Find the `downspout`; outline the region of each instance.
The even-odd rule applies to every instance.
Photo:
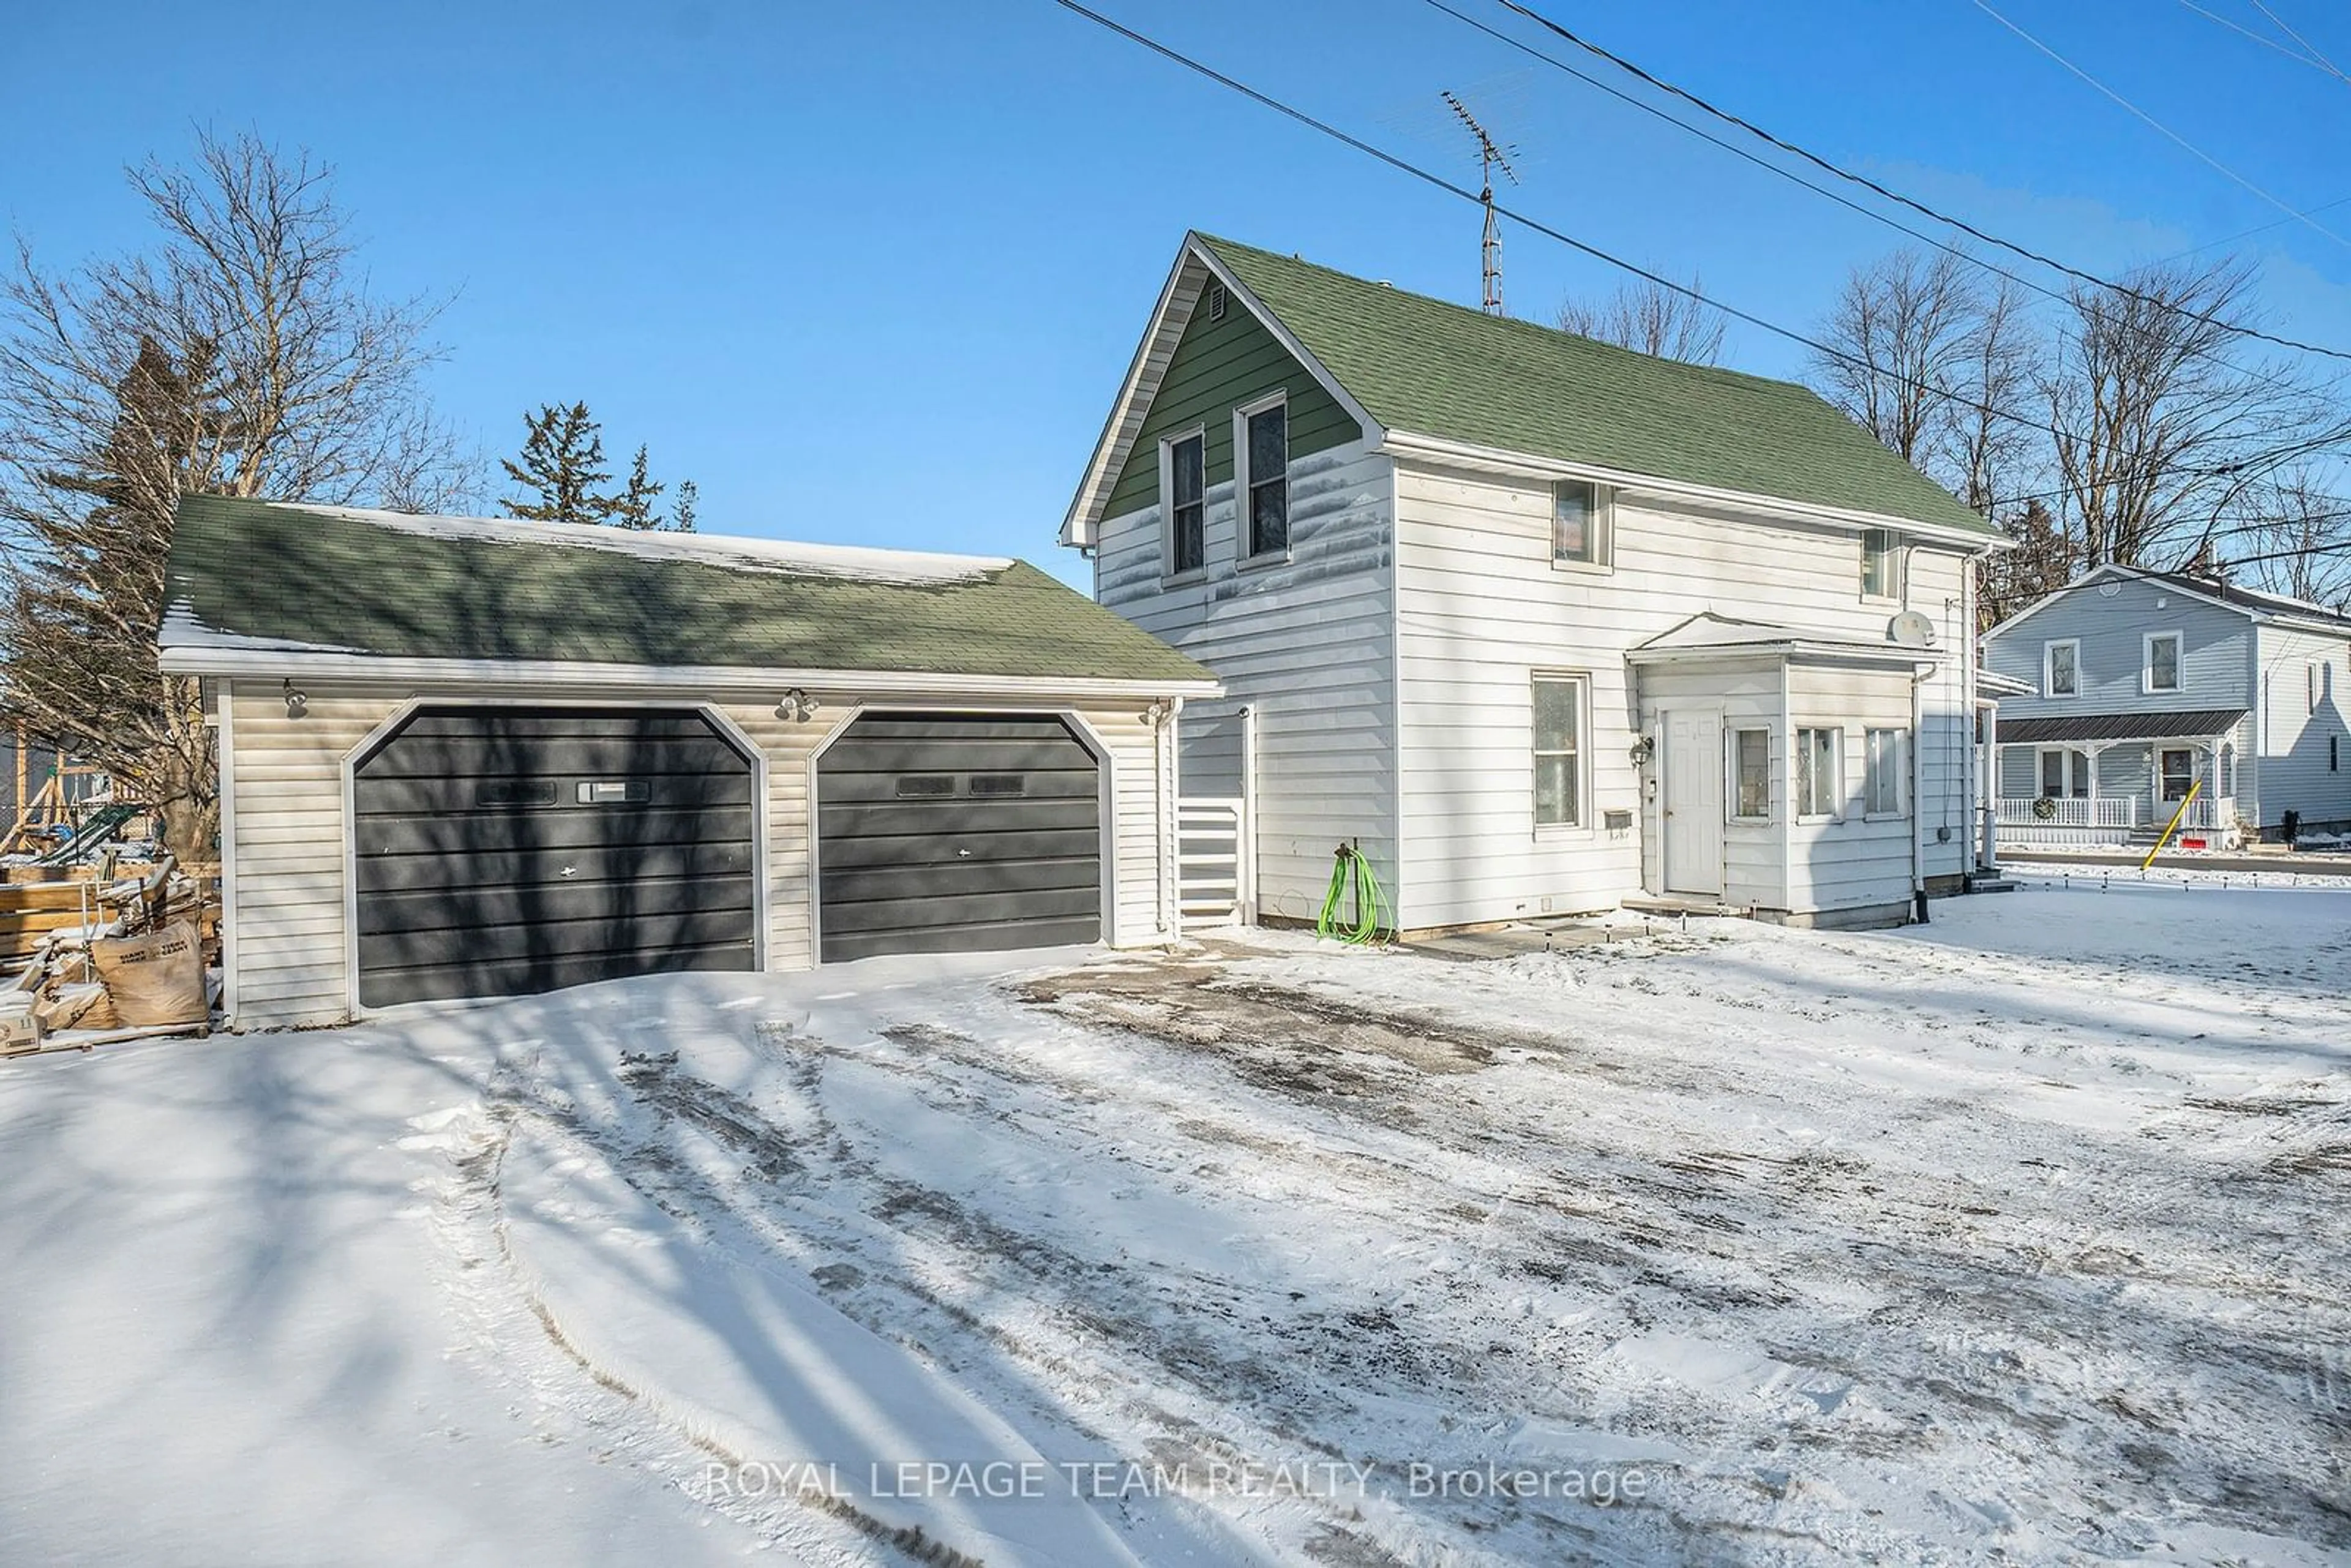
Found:
[[[1911,826],[1911,890],[1915,923],[1928,923],[1928,899],[1925,881],[1922,793],[1924,778],[1923,747],[1923,688],[1938,672],[1939,664],[1930,664],[1915,667],[1910,685],[1909,800]]]
[[[1164,783],[1160,814],[1161,860],[1159,926],[1162,937],[1171,942],[1181,939],[1181,879],[1179,750],[1177,744],[1178,724],[1184,699],[1179,696],[1170,698],[1160,711],[1158,742],[1162,758],[1159,772]]]

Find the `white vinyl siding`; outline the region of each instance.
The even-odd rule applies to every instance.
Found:
[[[1405,859],[1395,897],[1406,930],[1607,908],[1657,883],[1654,818],[1632,758],[1634,705],[1676,686],[1663,668],[1645,668],[1635,693],[1625,653],[1701,611],[1883,643],[1886,609],[1860,602],[1855,590],[1855,531],[1782,522],[1721,507],[1664,501],[1626,489],[1614,495],[1613,572],[1555,570],[1552,481],[1405,462],[1395,476],[1396,670]],[[1931,875],[1954,875],[1968,866],[1972,723],[1959,698],[1969,648],[1964,556],[1923,546],[1911,551],[1908,591],[1938,627],[1940,653],[1922,690],[1924,789],[1917,804]],[[1527,681],[1546,668],[1590,672],[1587,833],[1531,841],[1534,802],[1527,771]],[[1777,864],[1779,827],[1727,827],[1724,898],[1761,907],[1785,908]],[[1725,708],[1727,728],[1752,725],[1778,708],[1779,674],[1756,674],[1755,709]],[[1899,699],[1871,722],[1907,725],[1907,671],[1886,681]],[[1908,886],[1907,841],[1894,823],[1900,858],[1897,902]],[[1611,831],[1611,812],[1646,828]],[[1830,710],[1856,726],[1864,711]]]
[[[2303,824],[2351,823],[2351,727],[2346,727],[2346,680],[2351,677],[2351,639],[2268,624],[2258,629],[2255,661],[2261,677],[2259,745],[2241,749],[2239,783],[2240,810],[2258,809],[2258,821],[2275,829],[2286,810],[2298,810]]]
[[[1207,569],[1198,581],[1167,585],[1157,570],[1161,519],[1153,507],[1105,520],[1094,562],[1095,599],[1209,667],[1228,687],[1225,699],[1185,708],[1184,792],[1239,792],[1238,707],[1255,711],[1258,765],[1256,800],[1259,907],[1270,918],[1312,921],[1329,882],[1334,844],[1357,839],[1391,897],[1400,896],[1395,851],[1396,750],[1389,460],[1357,442],[1292,459],[1288,467],[1289,559],[1243,569],[1240,507],[1230,481],[1209,486],[1205,507]],[[1521,664],[1512,695],[1523,716],[1526,666]],[[1523,789],[1527,758],[1521,744],[1510,766]]]

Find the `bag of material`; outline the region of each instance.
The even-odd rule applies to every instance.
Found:
[[[137,936],[99,939],[91,944],[91,957],[111,1001],[113,1011],[122,1027],[141,1028],[208,1023],[209,1012],[198,927],[192,922],[183,921]]]

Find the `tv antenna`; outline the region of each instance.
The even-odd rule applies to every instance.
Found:
[[[1497,167],[1514,184],[1520,183],[1509,155],[1517,150],[1498,144],[1462,100],[1450,90],[1444,90],[1440,96],[1478,141],[1481,166],[1481,190],[1479,199],[1485,214],[1481,239],[1482,308],[1491,314],[1503,315],[1501,243],[1493,198],[1492,175]]]

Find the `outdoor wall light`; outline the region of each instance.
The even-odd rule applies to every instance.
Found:
[[[1633,767],[1639,768],[1648,764],[1655,756],[1655,737],[1644,735],[1636,738],[1629,749],[1629,758]]]
[[[787,722],[804,722],[815,714],[819,706],[803,689],[792,688],[785,693],[775,709],[776,716]]]
[[[284,700],[287,716],[291,719],[299,719],[305,716],[308,701],[307,694],[297,688],[288,677],[284,683]]]

